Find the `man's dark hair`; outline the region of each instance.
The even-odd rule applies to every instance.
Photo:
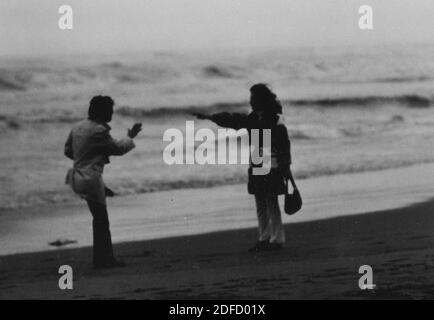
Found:
[[[102,121],[106,122],[110,120],[113,112],[114,101],[111,97],[107,96],[103,96],[99,95],[100,96],[94,96],[90,101],[88,112],[88,119],[95,121]]]

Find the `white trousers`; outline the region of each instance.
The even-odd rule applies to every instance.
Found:
[[[282,222],[282,218],[277,195],[255,195],[255,197],[257,212],[259,228],[259,241],[263,241],[268,240],[272,243],[277,243],[281,244],[285,243],[285,234]]]

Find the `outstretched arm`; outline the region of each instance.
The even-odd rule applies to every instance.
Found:
[[[232,128],[238,130],[244,128],[248,128],[249,125],[248,120],[248,114],[233,113],[223,112],[224,113],[219,113],[211,115],[207,115],[199,113],[193,113],[199,119],[207,119],[212,121],[218,125],[223,127]]]

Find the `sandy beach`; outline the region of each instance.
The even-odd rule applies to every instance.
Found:
[[[111,205],[112,230],[114,237],[116,254],[128,264],[125,268],[101,271],[96,271],[91,268],[90,219],[84,206],[59,207],[46,212],[36,209],[28,226],[20,220],[19,212],[4,212],[0,215],[2,229],[9,229],[8,242],[2,232],[2,255],[0,259],[0,299],[267,299],[409,299],[426,299],[434,297],[434,225],[432,196],[434,165],[428,164],[419,166],[368,173],[324,177],[299,181],[306,200],[303,211],[294,217],[285,216],[287,245],[283,251],[254,254],[246,252],[256,238],[255,219],[252,202],[242,185],[178,191],[131,198],[125,197],[114,199]],[[58,267],[65,264],[72,265],[74,272],[74,290],[62,292],[58,287]],[[358,286],[359,268],[362,264],[373,267],[375,290],[361,291]],[[61,236],[77,239],[78,243],[67,249],[48,249],[47,242]],[[167,231],[164,237],[156,231],[152,221],[163,208],[173,211],[173,220],[154,222]],[[27,247],[20,246],[20,237],[25,237],[25,229],[33,230],[26,234],[33,241],[25,241]],[[202,219],[190,220],[197,210],[201,211]],[[10,254],[15,251],[31,253]],[[150,219],[145,214],[154,212]]]

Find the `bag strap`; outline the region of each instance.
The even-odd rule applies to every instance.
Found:
[[[294,190],[298,190],[298,188],[295,182],[295,180],[292,173],[291,168],[289,168],[289,177],[287,179],[287,187],[288,190],[289,184],[288,186],[288,180],[292,182],[291,183],[293,187]],[[289,190],[286,191],[288,192],[286,193],[289,193]]]

